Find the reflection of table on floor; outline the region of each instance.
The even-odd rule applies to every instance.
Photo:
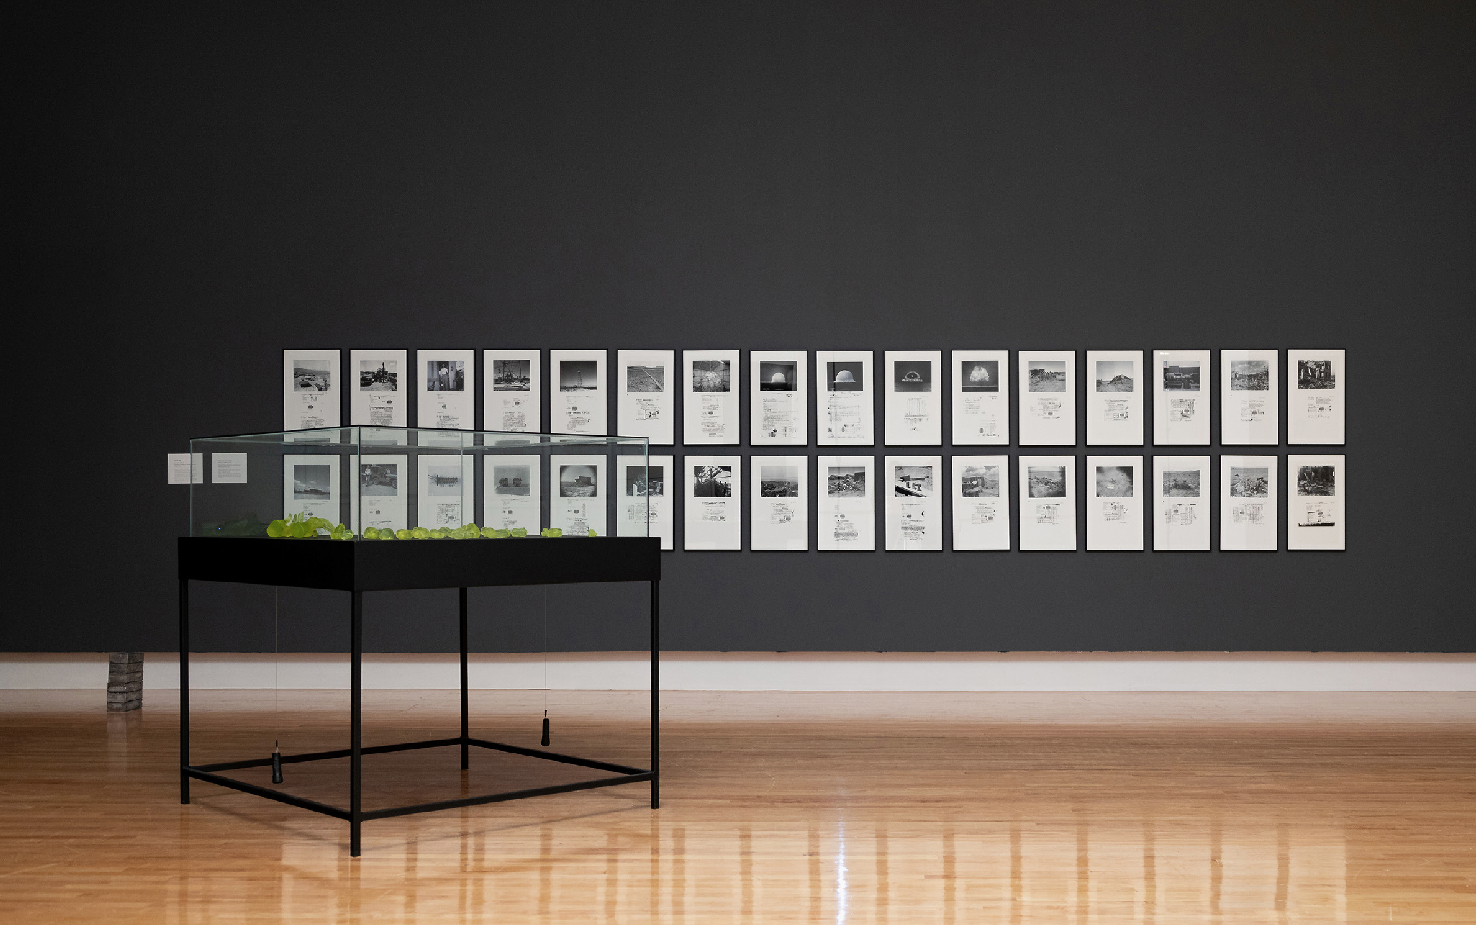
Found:
[[[179,539],[181,716],[180,721],[181,802],[188,804],[191,777],[349,821],[351,856],[360,855],[362,821],[649,780],[652,808],[659,806],[658,690],[660,541],[656,538],[590,538],[412,541],[285,540],[189,537]],[[282,756],[283,764],[350,757],[350,806],[344,809],[224,776],[221,772],[271,765],[270,757],[194,766],[189,763],[189,581],[234,582],[348,591],[351,595],[350,633],[351,669],[351,741],[348,749]],[[469,727],[467,588],[485,586],[624,581],[650,582],[651,754],[649,770],[472,738]],[[362,595],[368,591],[447,588],[460,589],[461,736],[362,748]],[[365,755],[460,744],[462,769],[468,769],[471,746],[612,772],[615,776],[546,787],[366,811],[361,808],[362,759]]]

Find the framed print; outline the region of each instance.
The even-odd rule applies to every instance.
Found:
[[[869,351],[817,351],[815,362],[817,421],[817,441],[820,446],[870,446],[875,443],[874,428],[873,354]]]
[[[1288,550],[1345,550],[1345,457],[1341,455],[1289,455],[1288,463]]]
[[[351,350],[350,355],[350,370],[354,380],[351,386],[350,425],[361,426],[407,427],[409,403],[405,400],[409,390],[405,386],[405,377],[409,370],[406,350]]]
[[[603,435],[607,433],[607,418],[605,380],[606,351],[600,350],[551,350],[550,355],[551,387],[557,391],[551,392],[551,428],[555,433],[574,434]]]
[[[875,501],[874,456],[842,456],[822,455],[817,459],[819,484],[817,546],[820,551],[875,551]]]
[[[340,456],[325,454],[321,455],[284,455],[283,504],[284,517],[301,514],[311,517],[320,517],[335,525],[341,523]],[[214,454],[218,457],[226,454]],[[218,483],[224,480],[214,479]]]
[[[360,535],[368,528],[397,531],[408,528],[408,508],[409,482],[408,457],[403,455],[370,455],[350,456],[350,471],[357,476],[350,481],[350,531]]]
[[[1010,437],[1009,417],[1010,399],[1008,350],[957,350],[950,353],[952,381],[952,443],[957,446],[974,445],[1008,445]]]
[[[886,351],[884,355],[886,436],[887,446],[935,446],[941,444],[942,392],[941,374],[942,370],[941,351]]]
[[[1274,551],[1278,548],[1277,507],[1277,456],[1238,456],[1226,455],[1221,457],[1221,475],[1220,549]]]
[[[474,430],[475,385],[474,354],[473,350],[417,350],[418,427],[439,429]]]
[[[886,507],[886,550],[891,551],[940,551],[942,547],[942,522],[941,485],[943,477],[942,457],[937,456],[887,456],[885,464],[890,483]]]
[[[1087,351],[1087,441],[1089,445],[1122,446],[1140,446],[1144,443],[1142,351]]]
[[[1208,551],[1210,547],[1210,517],[1211,475],[1209,456],[1156,456],[1154,460],[1153,485],[1155,502],[1154,519],[1154,551]]]
[[[541,455],[529,454],[483,456],[483,486],[481,526],[493,529],[523,529],[531,536],[538,536],[543,527],[542,500]]]
[[[595,454],[565,455],[550,455],[551,489],[551,527],[559,528],[566,537],[608,536],[606,517],[607,457]]]
[[[755,455],[750,458],[751,487],[750,550],[808,550],[808,456],[765,456]]]
[[[660,538],[662,551],[673,550],[673,515],[668,489],[670,477],[675,473],[673,456],[619,456],[617,460],[616,478],[620,493],[618,504],[620,515],[617,533],[622,536],[655,536]]]
[[[447,455],[418,455],[414,461],[418,470],[417,526],[432,529],[453,529],[473,520],[473,457],[468,455]]]
[[[1021,445],[1051,445],[1072,446],[1076,444],[1075,397],[1076,388],[1075,351],[1020,351],[1018,356],[1020,395],[1020,430],[1019,441]]]
[[[284,430],[299,430],[339,426],[340,421],[340,354],[338,350],[284,350]]]
[[[688,445],[736,445],[740,443],[739,385],[739,350],[683,350],[685,392],[683,418],[684,443]]]
[[[616,381],[617,385],[617,426],[619,435],[646,437],[650,444],[673,445],[675,408],[671,382],[674,372],[674,350],[645,351],[620,349],[617,353]]]
[[[1155,350],[1153,365],[1155,434],[1154,442],[1159,445],[1208,445],[1210,440],[1209,378],[1210,350]]]
[[[539,350],[489,350],[483,350],[483,367],[486,384],[484,394],[484,430],[523,433],[539,433],[543,430],[541,413],[543,386],[541,371],[541,355]]]
[[[1075,499],[1075,456],[1019,456],[1020,528],[1020,547],[1022,551],[1037,550],[1076,551],[1077,545]]]
[[[1220,355],[1221,381],[1221,443],[1227,445],[1279,445],[1279,354],[1277,350],[1221,350]]]
[[[689,550],[741,550],[741,456],[687,456],[682,460],[686,489],[684,508],[684,549]]]
[[[806,350],[794,351],[752,351],[750,355],[750,441],[752,445],[804,445],[808,444],[806,382]]]
[[[954,456],[951,462],[951,482],[953,486],[953,550],[1008,550],[1010,546],[1010,498],[1007,455],[993,456]]]
[[[1288,443],[1293,444],[1311,444],[1340,445],[1345,443],[1344,391],[1346,383],[1345,350],[1288,350]]]
[[[1142,478],[1143,460],[1141,456],[1087,456],[1090,501],[1087,514],[1087,550],[1092,551],[1142,551],[1144,547],[1142,494],[1144,486]]]

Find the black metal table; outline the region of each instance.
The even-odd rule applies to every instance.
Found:
[[[183,537],[178,542],[181,719],[180,724],[181,803],[190,803],[190,780],[194,778],[346,820],[350,826],[350,855],[361,854],[361,826],[364,821],[578,790],[650,781],[652,809],[659,806],[659,611],[660,540],[656,538],[598,538],[408,541],[392,542]],[[280,756],[283,764],[349,757],[350,761],[350,806],[342,808],[228,777],[220,772],[271,765],[270,757],[193,766],[189,759],[189,581],[233,582],[347,591],[351,593],[351,741],[348,749]],[[489,741],[469,735],[467,592],[468,587],[647,580],[650,584],[651,768],[645,769]],[[461,732],[459,737],[362,747],[362,595],[373,590],[459,588],[460,628]],[[455,745],[461,745],[461,769],[468,769],[471,746],[607,771],[617,775],[566,784],[365,811],[361,807],[363,755]]]

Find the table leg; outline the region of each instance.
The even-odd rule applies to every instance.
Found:
[[[362,592],[353,590],[351,609],[351,706],[350,854],[353,858],[361,855],[361,824],[362,730]]]
[[[459,590],[460,663],[461,701],[461,730],[460,734],[461,760],[461,770],[469,770],[469,718],[468,671],[468,589],[462,586]]]
[[[190,779],[185,769],[189,764],[189,697],[190,689],[189,666],[189,651],[190,645],[188,579],[180,579],[179,584],[179,628],[180,704],[180,804],[190,804]]]
[[[652,775],[651,786],[651,808],[659,808],[659,655],[660,648],[659,629],[659,580],[652,580],[650,591],[650,607],[651,687],[651,751],[650,766]]]

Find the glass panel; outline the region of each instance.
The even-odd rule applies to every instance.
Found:
[[[647,470],[647,438],[515,433],[380,427],[340,427],[192,439],[191,452],[204,454],[204,482],[190,486],[190,536],[356,541],[634,536],[650,536],[648,497],[661,478]]]

